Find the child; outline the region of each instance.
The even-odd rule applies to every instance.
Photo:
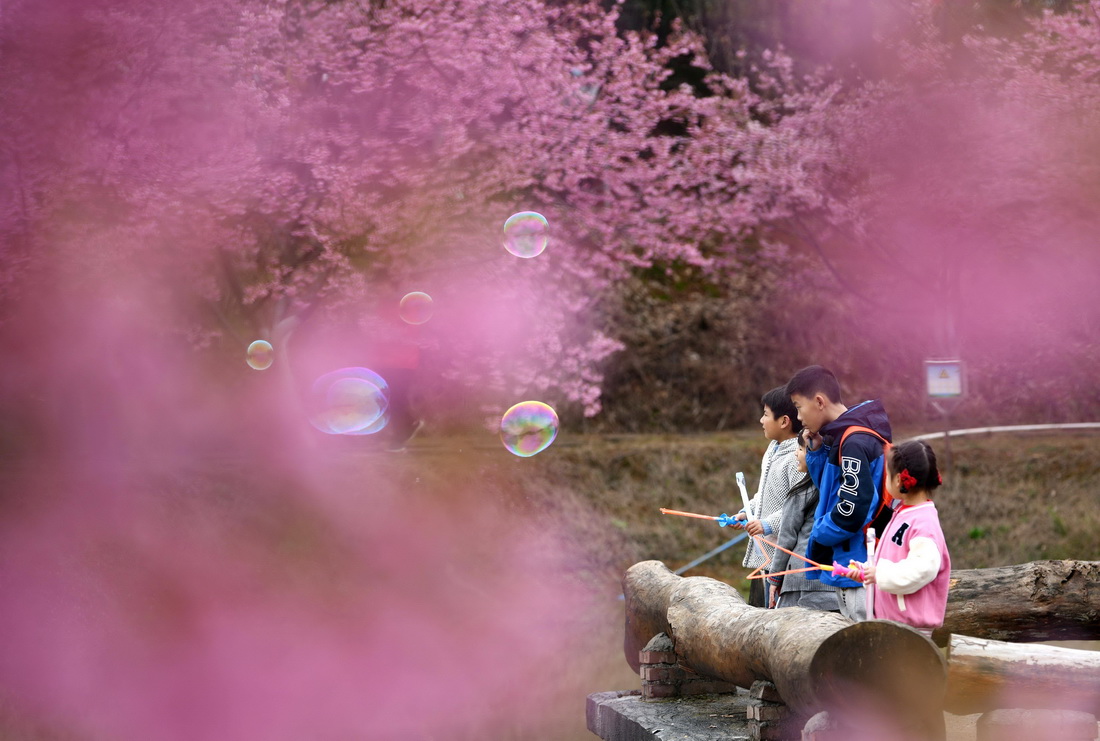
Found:
[[[864,530],[873,522],[883,500],[884,445],[891,440],[891,428],[885,411],[879,401],[865,401],[850,409],[842,403],[840,386],[835,376],[823,366],[810,366],[797,372],[785,386],[799,419],[807,430],[807,469],[820,495],[806,554],[809,559],[823,564],[867,561]],[[811,571],[806,576],[837,588],[841,613],[855,622],[866,618],[865,591],[857,581],[829,572]],[[873,525],[880,533],[883,526],[877,521]],[[845,439],[850,427],[855,430]]]
[[[779,546],[795,553],[805,552],[814,521],[814,514],[820,496],[810,476],[804,475],[787,494],[782,512],[779,533],[775,541]],[[776,607],[802,607],[827,611],[838,612],[839,606],[836,589],[817,580],[808,580],[803,572],[776,577],[768,576],[772,604]],[[787,570],[790,556],[782,550],[777,550],[768,569],[769,574]],[[796,449],[797,470],[803,473],[807,471],[805,460],[805,438],[799,434]]]
[[[909,624],[930,636],[933,629],[940,627],[944,620],[950,576],[950,558],[931,493],[942,484],[933,449],[925,441],[908,441],[890,449],[887,458],[887,486],[891,494],[901,502],[885,530],[877,548],[874,563],[864,568],[863,582],[876,585],[874,617]]]
[[[753,517],[744,527],[750,535],[762,535],[766,537],[779,530],[784,500],[788,491],[804,475],[798,471],[795,455],[796,438],[802,426],[783,386],[767,391],[761,399],[763,414],[760,420],[766,438],[771,441],[762,459],[760,481],[757,493],[748,503]],[[754,540],[750,540],[742,566],[754,569],[762,566],[775,550],[770,546],[764,546],[768,553],[762,553]],[[751,581],[749,605],[765,607],[768,603],[764,579],[755,579]],[[735,518],[743,521],[749,519],[749,515],[742,509]]]

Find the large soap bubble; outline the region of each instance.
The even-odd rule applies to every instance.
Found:
[[[517,257],[526,258],[532,258],[542,253],[548,245],[548,222],[541,214],[531,211],[525,211],[514,214],[506,220],[503,229],[503,243],[506,250]]]
[[[401,299],[399,310],[401,318],[408,324],[417,325],[424,324],[432,317],[434,310],[433,300],[427,293],[416,291],[407,294]]]
[[[526,401],[517,404],[508,409],[501,419],[501,440],[508,451],[520,457],[530,457],[546,449],[556,438],[559,428],[559,419],[553,408],[546,404],[538,401]]]
[[[311,424],[319,430],[328,434],[371,434],[382,429],[386,423],[389,400],[389,389],[383,378],[369,369],[358,367],[349,367],[330,372],[319,377],[312,386],[308,398],[308,413]]]

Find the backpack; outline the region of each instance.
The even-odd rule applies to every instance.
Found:
[[[894,499],[887,489],[886,482],[888,475],[885,457],[893,445],[877,432],[870,428],[861,426],[851,426],[845,430],[837,446],[837,460],[841,458],[841,447],[845,439],[853,433],[865,433],[874,436],[883,443],[883,454],[884,458],[882,487],[879,507],[863,530],[864,535],[869,528],[874,528],[876,533],[881,536],[893,513],[890,505]]]

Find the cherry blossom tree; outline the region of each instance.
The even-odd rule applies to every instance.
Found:
[[[1090,286],[1100,272],[1094,241],[1097,225],[1093,208],[1100,175],[1100,151],[1096,140],[1099,85],[1095,62],[1099,30],[1096,4],[1089,2],[1066,14],[1047,13],[1033,21],[1028,32],[1001,38],[976,28],[959,40],[940,31],[938,5],[916,6],[907,38],[897,40],[897,64],[885,74],[837,97],[828,114],[829,155],[813,173],[814,187],[823,195],[818,208],[803,211],[784,226],[816,256],[836,301],[851,304],[849,340],[857,336],[871,352],[841,353],[852,372],[883,378],[912,375],[911,393],[899,393],[899,408],[920,409],[920,360],[932,356],[969,357],[974,375],[975,413],[1006,415],[1010,419],[1074,417],[1089,389],[1087,369],[1096,358],[1085,327],[1096,321]],[[1016,400],[1010,408],[987,406],[999,397]],[[900,362],[883,363],[883,347]]]
[[[801,119],[829,99],[824,82],[795,80],[785,57],[774,57],[775,76],[761,88],[710,70],[698,38],[678,33],[660,47],[653,35],[615,33],[615,15],[593,5],[465,0],[443,3],[267,2],[139,4],[104,2],[17,4],[6,11],[10,38],[39,38],[38,50],[14,44],[6,57],[5,178],[14,184],[4,205],[15,263],[32,259],[86,277],[95,272],[109,294],[125,274],[144,285],[139,302],[155,301],[173,320],[145,306],[148,317],[186,328],[192,342],[235,352],[291,315],[368,316],[396,290],[429,289],[440,309],[432,323],[448,367],[469,386],[543,395],[597,413],[602,361],[620,345],[598,322],[608,287],[635,271],[657,265],[692,265],[719,277],[740,268],[740,246],[763,224],[790,210],[804,170]],[[500,227],[511,213],[538,210],[550,221],[551,248],[536,260],[520,261],[500,248]],[[696,84],[675,84],[673,67],[695,69]],[[45,50],[53,40],[75,50],[54,59]],[[58,7],[70,17],[58,25]]]

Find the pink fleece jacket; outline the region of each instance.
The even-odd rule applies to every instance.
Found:
[[[943,624],[946,607],[950,573],[950,558],[934,504],[929,501],[913,506],[902,506],[894,514],[876,548],[874,617],[901,622],[920,629],[933,629]]]

